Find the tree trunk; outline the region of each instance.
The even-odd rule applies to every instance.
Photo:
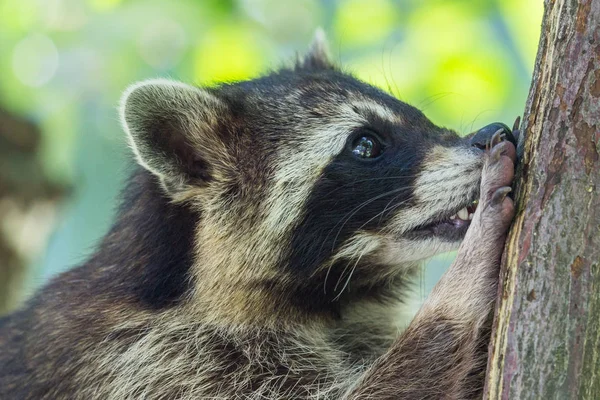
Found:
[[[499,297],[491,343],[485,399],[600,399],[600,195],[600,29],[600,0],[546,0],[541,37],[533,79],[522,128],[525,135],[523,158],[517,174],[517,214],[509,235],[503,259]]]

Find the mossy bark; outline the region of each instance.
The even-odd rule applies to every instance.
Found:
[[[490,356],[484,399],[600,399],[600,53],[600,0],[546,0],[540,44],[530,93],[521,130],[526,135],[523,159],[517,173],[517,214],[509,235],[503,259],[499,296],[490,348]]]

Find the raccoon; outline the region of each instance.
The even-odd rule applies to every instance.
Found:
[[[122,123],[138,166],[128,180],[116,221],[87,262],[50,280],[24,307],[0,321],[0,399],[464,399],[480,397],[487,354],[490,315],[497,292],[498,268],[506,232],[515,210],[509,192],[516,158],[513,134],[505,125],[493,124],[466,138],[433,124],[419,110],[353,77],[330,61],[323,35],[319,33],[308,53],[289,66],[253,80],[202,88],[168,80],[150,80],[133,85],[123,95],[120,110]],[[401,330],[400,314],[423,259],[458,248],[458,256],[405,330]]]

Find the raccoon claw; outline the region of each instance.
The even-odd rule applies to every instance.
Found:
[[[514,146],[511,142],[503,141],[493,147],[490,153],[490,162],[497,163],[501,158],[501,157],[505,156],[511,159],[515,164],[516,160],[516,151]]]
[[[492,163],[497,163],[504,154],[505,152],[504,148],[500,146],[493,146],[490,155],[490,159]]]
[[[486,145],[486,150],[489,151],[494,148],[497,144],[501,143],[505,138],[506,136],[504,132],[504,129],[501,128],[496,131],[493,135],[490,140]]]
[[[521,120],[521,116],[517,116],[512,129],[514,135],[514,131],[518,131],[519,129]]]
[[[496,190],[492,196],[491,201],[490,203],[492,207],[496,207],[502,204],[504,200],[507,196],[512,190],[513,189],[509,186],[503,186]]]
[[[491,139],[491,147],[493,148],[498,144],[502,142],[506,137],[506,133],[505,135],[504,129],[498,129],[494,134]]]
[[[518,159],[521,160],[524,154],[524,142],[525,138],[523,132],[521,132],[520,127],[521,119],[519,115],[516,120],[513,126],[513,136],[515,137],[516,141],[516,151]]]
[[[520,130],[520,126],[521,118],[522,117],[518,116],[515,121],[513,125],[512,132],[513,136],[515,139],[518,144],[519,142],[521,133]]]
[[[517,141],[518,143],[521,134],[520,130],[517,129],[517,130],[512,131],[513,135]]]

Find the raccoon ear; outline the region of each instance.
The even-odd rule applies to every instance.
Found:
[[[329,54],[329,47],[325,32],[322,28],[317,28],[314,35],[313,40],[306,55],[301,59],[299,61],[297,67],[301,69],[311,69],[316,70],[331,69],[335,69],[334,64],[330,61]]]
[[[221,118],[227,116],[226,105],[212,92],[178,82],[160,79],[140,82],[128,88],[121,98],[120,109],[121,122],[127,134],[130,145],[139,164],[157,176],[160,180],[167,192],[177,192],[193,186],[202,186],[213,178],[214,170],[211,161],[218,157],[223,146],[217,131]]]

